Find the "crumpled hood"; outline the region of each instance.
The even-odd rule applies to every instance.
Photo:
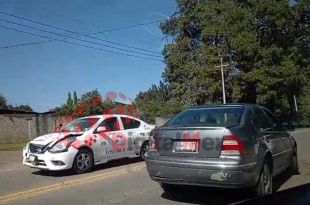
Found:
[[[81,135],[84,133],[82,132],[79,133],[75,132],[60,132],[56,133],[53,133],[40,136],[32,140],[31,143],[41,145],[46,145],[50,143],[52,144],[55,143],[55,142],[65,138],[70,135]]]

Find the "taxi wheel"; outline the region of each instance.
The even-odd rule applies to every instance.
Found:
[[[84,173],[91,171],[94,165],[93,154],[89,151],[86,149],[81,149],[83,150],[78,150],[80,151],[76,154],[73,165],[73,170],[77,173],[79,174]]]
[[[150,142],[146,141],[142,144],[140,152],[140,158],[143,160],[145,160],[145,155],[146,153],[149,149],[149,143]]]

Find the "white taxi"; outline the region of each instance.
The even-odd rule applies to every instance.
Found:
[[[36,138],[28,143],[23,150],[23,164],[29,167],[46,170],[59,170],[72,169],[78,173],[82,173],[90,171],[96,165],[112,160],[122,158],[131,158],[140,156],[143,160],[145,152],[148,150],[148,143],[151,131],[155,126],[146,123],[136,118],[125,115],[118,115],[101,115],[79,118],[62,127],[60,132],[44,135]]]

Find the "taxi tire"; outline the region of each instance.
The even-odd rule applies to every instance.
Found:
[[[92,171],[94,166],[94,160],[93,153],[91,152],[87,149],[83,149],[79,150],[74,159],[74,160],[72,168],[75,173],[80,174],[86,173]],[[87,169],[83,170],[80,169],[78,165],[78,158],[82,155],[84,155],[82,154],[89,156],[90,159],[89,160],[90,165]]]

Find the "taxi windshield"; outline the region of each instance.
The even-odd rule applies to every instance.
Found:
[[[100,118],[80,118],[75,120],[74,120],[66,125],[63,126],[61,130],[61,132],[84,132],[90,129]]]

